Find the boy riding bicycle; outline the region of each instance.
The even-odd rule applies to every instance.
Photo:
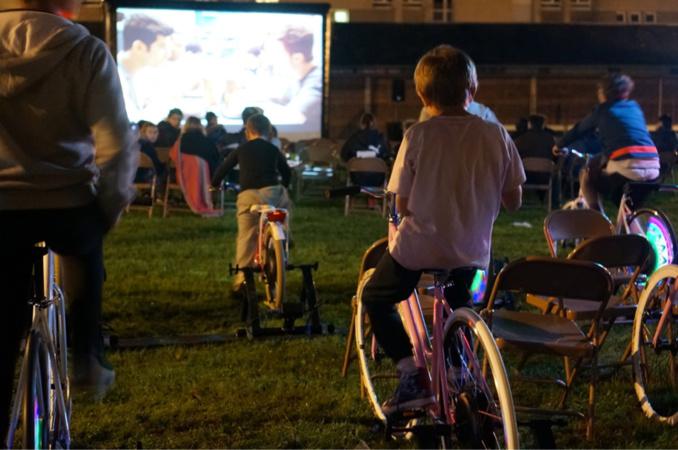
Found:
[[[603,152],[589,160],[587,167],[581,172],[580,179],[581,190],[589,207],[604,213],[600,195],[609,196],[616,204],[620,200],[624,185],[630,181],[655,181],[659,176],[660,163],[657,150],[648,131],[643,113],[638,103],[629,99],[634,86],[632,79],[625,74],[614,73],[604,77],[598,84],[598,98],[600,102],[590,114],[579,122],[561,138],[557,144],[559,148],[565,147],[577,140],[583,138],[597,130],[603,147]]]
[[[426,53],[418,62],[414,75],[415,87],[419,96],[432,118],[411,127],[404,136],[387,189],[396,194],[396,205],[402,219],[387,251],[379,262],[371,279],[364,289],[363,298],[375,336],[386,354],[395,362],[401,380],[393,397],[385,402],[383,409],[386,414],[402,410],[423,408],[434,401],[427,372],[415,365],[410,341],[394,305],[407,298],[416,287],[423,269],[451,269],[451,286],[444,292],[452,308],[469,305],[469,288],[476,268],[486,268],[489,263],[492,228],[501,206],[509,210],[520,208],[525,174],[517,151],[506,130],[500,125],[488,122],[470,114],[465,109],[472,100],[478,85],[475,64],[463,51],[447,45],[441,45]]]

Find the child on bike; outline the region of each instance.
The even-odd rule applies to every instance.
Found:
[[[648,131],[643,113],[638,103],[629,98],[634,86],[632,79],[627,74],[613,73],[604,77],[598,84],[598,98],[600,102],[591,113],[579,122],[558,141],[557,147],[565,147],[597,130],[603,147],[603,152],[590,159],[585,170],[581,171],[580,182],[582,192],[589,207],[604,213],[600,195],[609,196],[615,203],[619,202],[623,192],[623,186],[630,181],[653,181],[659,177],[660,162],[657,150]]]
[[[245,134],[248,141],[229,154],[216,171],[212,179],[212,186],[218,188],[230,170],[239,165],[240,191],[236,200],[238,233],[236,245],[236,265],[241,268],[253,267],[256,249],[259,215],[250,211],[251,206],[259,204],[268,204],[281,208],[289,208],[290,203],[286,188],[289,184],[291,171],[282,152],[270,142],[271,126],[269,119],[262,114],[256,114],[248,117],[245,128]],[[238,272],[233,280],[233,293],[237,295],[244,280],[244,273]]]
[[[434,401],[426,369],[415,366],[411,344],[394,304],[407,298],[416,287],[424,268],[451,270],[451,287],[445,290],[446,298],[453,308],[468,305],[470,300],[469,289],[476,268],[488,268],[493,224],[503,204],[509,211],[520,208],[525,175],[517,150],[507,132],[501,125],[486,121],[467,112],[466,108],[473,99],[478,85],[475,65],[465,52],[447,45],[441,45],[427,52],[418,62],[414,75],[415,89],[431,118],[408,129],[401,144],[388,186],[389,191],[396,194],[397,209],[402,218],[398,229],[363,292],[363,298],[375,336],[387,355],[395,362],[400,376],[400,383],[393,397],[385,402],[383,409],[386,414],[402,410],[423,408]]]

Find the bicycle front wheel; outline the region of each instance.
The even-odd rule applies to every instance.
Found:
[[[440,399],[441,408],[448,404],[448,410],[443,412],[448,422],[452,424],[453,435],[449,437],[451,442],[455,440],[460,448],[503,448],[512,449],[519,448],[519,439],[512,395],[504,364],[491,332],[481,317],[470,308],[457,308],[452,314],[445,325],[443,349],[448,394],[447,403]]]
[[[371,327],[369,319],[362,300],[363,291],[367,283],[371,279],[374,269],[370,269],[364,273],[359,283],[355,299],[356,304],[355,311],[355,338],[357,354],[360,368],[361,384],[361,396],[366,396],[377,418],[386,424],[387,419],[381,405],[392,394],[398,385],[399,379],[395,365],[378,344]]]
[[[634,388],[642,409],[646,416],[668,425],[678,425],[678,302],[676,298],[678,291],[678,265],[667,265],[657,270],[650,278],[641,296],[634,320],[632,334],[632,354],[634,373]]]
[[[48,448],[51,411],[49,411],[50,400],[49,357],[47,348],[41,335],[37,331],[32,331],[28,339],[26,353],[28,375],[23,393],[21,424],[23,435],[22,444],[24,449],[43,449]]]
[[[265,246],[264,275],[266,300],[270,307],[274,309],[281,309],[284,302],[286,275],[287,256],[286,254],[285,241],[276,239],[268,226],[264,240]]]
[[[673,228],[667,216],[660,211],[645,208],[637,210],[628,220],[629,231],[632,233],[641,234],[647,238],[652,248],[652,254],[650,257],[650,267],[648,267],[650,273],[667,264],[673,264],[675,256],[676,242]]]

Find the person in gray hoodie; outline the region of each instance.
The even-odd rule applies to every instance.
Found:
[[[5,432],[12,381],[20,340],[27,328],[30,317],[28,285],[31,274],[30,247],[43,240],[61,257],[64,270],[64,285],[69,303],[74,366],[73,384],[101,396],[113,382],[114,372],[104,359],[100,328],[101,294],[104,276],[103,257],[103,237],[116,222],[133,195],[132,182],[138,162],[136,140],[130,129],[114,60],[103,42],[91,36],[85,28],[61,16],[77,13],[81,0],[22,0],[14,2],[3,0],[0,10],[0,284],[3,290],[0,319],[0,431]]]

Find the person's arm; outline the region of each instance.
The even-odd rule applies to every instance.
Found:
[[[400,215],[404,217],[412,214],[408,202],[415,173],[414,161],[416,160],[416,153],[420,146],[418,145],[419,141],[415,139],[416,142],[412,143],[412,127],[405,134],[392,169],[391,175],[387,189],[388,191],[396,194],[396,208]]]
[[[282,179],[281,181],[283,186],[287,188],[289,185],[291,177],[291,171],[284,156],[279,152],[278,158],[278,162],[277,167]]]
[[[408,208],[408,198],[397,194],[396,199],[396,210],[401,217],[403,217],[411,215],[411,213]]]
[[[517,211],[522,205],[522,186],[520,185],[502,193],[501,200],[502,204],[507,211],[512,212]]]
[[[99,170],[99,176],[95,182],[97,202],[105,217],[109,228],[113,226],[126,206],[130,203],[134,195],[133,181],[139,161],[138,142],[134,137],[129,124],[115,62],[113,58],[102,42],[93,38],[90,65],[90,75],[84,97],[84,118],[92,133],[95,145],[95,163]]]
[[[598,126],[600,106],[597,106],[592,113],[587,116],[578,123],[571,129],[563,135],[557,143],[557,146],[562,148],[594,131]]]
[[[521,158],[513,141],[505,128],[501,127],[501,130],[506,151],[507,160],[501,195],[501,202],[505,209],[511,212],[518,210],[522,204],[522,185],[526,180],[525,174]]]
[[[238,163],[238,157],[239,149],[236,149],[228,154],[228,155],[221,164],[216,170],[212,178],[211,185],[216,188],[219,187],[222,181],[230,170],[234,168]]]

